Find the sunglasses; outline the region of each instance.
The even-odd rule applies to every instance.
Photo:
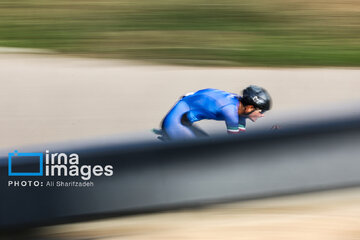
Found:
[[[252,113],[256,111],[259,111],[259,113],[263,114],[267,111],[265,111],[261,109],[255,108],[257,109],[255,109],[252,111],[246,114],[246,115],[250,115]]]

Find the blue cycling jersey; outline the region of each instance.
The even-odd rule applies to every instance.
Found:
[[[190,109],[186,114],[190,122],[195,122],[204,119],[221,120],[225,121],[228,129],[236,129],[241,128],[241,130],[245,130],[245,118],[239,117],[238,112],[238,108],[239,104],[240,96],[235,94],[226,92],[221,90],[208,88],[210,89],[206,89],[200,90],[194,93],[187,94],[182,100],[182,101],[186,102]]]
[[[165,118],[163,122],[163,128],[171,138],[182,137],[190,137],[194,134],[186,127],[181,124],[181,119],[184,114],[191,123],[205,119],[220,120],[225,121],[228,132],[235,133],[245,130],[246,119],[242,117],[239,117],[238,112],[239,101],[241,97],[235,94],[216,89],[206,89],[200,90],[194,93],[190,93],[184,96],[170,111]]]

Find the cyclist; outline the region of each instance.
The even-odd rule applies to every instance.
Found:
[[[208,136],[205,132],[193,125],[193,123],[204,119],[209,119],[225,121],[228,134],[236,134],[245,131],[246,123],[246,118],[254,122],[259,118],[263,117],[265,112],[271,108],[271,97],[265,89],[252,85],[243,90],[242,96],[216,89],[211,88],[200,90],[194,93],[187,94],[180,99],[164,118],[162,122],[162,133],[166,139],[180,139],[193,138],[201,136]]]

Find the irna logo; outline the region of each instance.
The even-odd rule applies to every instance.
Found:
[[[16,150],[15,149],[14,153],[9,153],[8,156],[8,175],[11,176],[43,176],[43,153],[20,153]],[[16,166],[30,164],[28,163],[32,163],[33,166],[32,169],[27,169],[22,167],[18,167]]]

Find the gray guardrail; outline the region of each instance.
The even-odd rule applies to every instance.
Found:
[[[59,148],[52,146],[51,152],[77,153],[80,157],[80,164],[97,165],[113,165],[114,176],[101,176],[92,178],[93,187],[20,187],[8,186],[10,181],[83,181],[77,177],[58,177],[36,176],[28,177],[8,176],[8,156],[4,153],[0,158],[1,208],[0,225],[1,230],[44,225],[116,214],[128,214],[190,206],[218,202],[263,197],[341,187],[360,185],[360,114],[354,114],[351,118],[331,121],[310,123],[300,123],[282,130],[274,132],[253,131],[240,136],[230,137],[219,136],[213,138],[165,143],[150,141],[145,141],[127,144],[122,143],[94,144],[88,146]],[[45,148],[33,148],[33,152],[44,152]]]

